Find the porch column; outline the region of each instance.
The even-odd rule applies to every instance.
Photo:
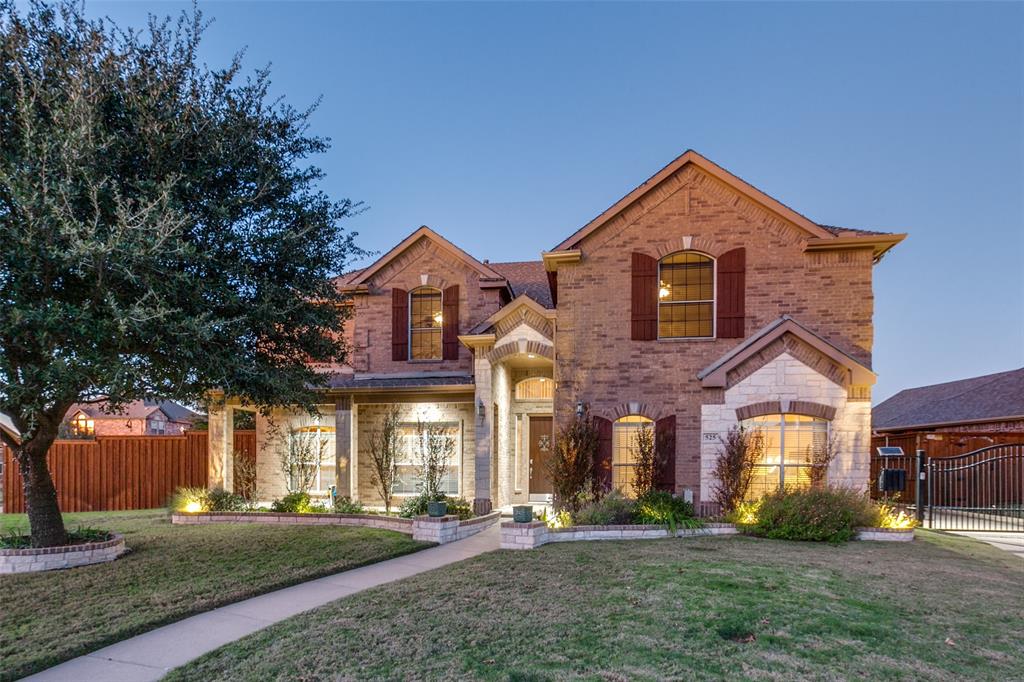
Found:
[[[232,491],[233,487],[233,410],[229,407],[222,403],[211,403],[208,408],[208,487]]]
[[[475,414],[475,464],[473,509],[475,514],[480,515],[488,513],[492,510],[491,489],[492,430],[495,417],[493,413],[492,392],[492,371],[491,364],[482,349],[476,349],[474,363],[475,385],[474,410]]]
[[[353,407],[351,396],[342,396],[335,401],[336,464],[336,486],[339,496],[346,496],[353,497],[352,484]]]

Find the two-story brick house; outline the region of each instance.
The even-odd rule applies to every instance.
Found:
[[[450,493],[472,499],[477,510],[546,499],[551,490],[546,465],[559,425],[587,408],[602,433],[597,470],[606,484],[630,490],[632,436],[642,423],[653,424],[666,464],[661,484],[698,501],[710,499],[711,469],[725,431],[739,422],[762,428],[769,444],[756,484],[766,487],[808,478],[807,453],[831,441],[838,454],[829,471],[830,481],[860,487],[868,482],[873,294],[872,268],[904,235],[818,225],[694,152],[689,150],[534,262],[493,262],[475,259],[426,226],[418,229],[367,268],[338,278],[338,286],[350,295],[353,315],[345,330],[352,351],[349,366],[334,369],[318,420],[283,411],[258,420],[260,488],[266,498],[283,495],[286,485],[271,444],[282,423],[321,433],[330,450],[316,485],[323,492],[330,486],[372,505],[380,501],[371,482],[368,445],[386,411],[397,404],[402,412],[402,437],[410,451],[396,493],[415,493],[414,461],[417,421],[445,424],[458,443],[447,483]],[[230,408],[210,410],[212,481],[230,483]]]

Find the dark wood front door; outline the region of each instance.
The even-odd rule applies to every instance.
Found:
[[[553,494],[549,470],[549,461],[552,455],[554,445],[552,428],[553,424],[552,416],[543,417],[529,416],[529,447],[530,467],[529,494]]]

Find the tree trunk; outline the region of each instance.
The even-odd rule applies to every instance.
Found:
[[[58,502],[55,487],[47,463],[47,452],[56,438],[58,428],[47,425],[42,427],[29,442],[24,443],[15,451],[22,479],[26,508],[31,531],[31,543],[33,547],[49,547],[63,545],[67,543],[67,535]]]

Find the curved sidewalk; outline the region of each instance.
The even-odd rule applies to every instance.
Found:
[[[320,578],[208,611],[133,637],[43,671],[24,679],[36,681],[89,682],[141,682],[158,680],[173,668],[180,666],[206,653],[287,618],[361,591],[470,558],[499,548],[500,524],[495,524],[490,528],[465,539],[381,562]]]

